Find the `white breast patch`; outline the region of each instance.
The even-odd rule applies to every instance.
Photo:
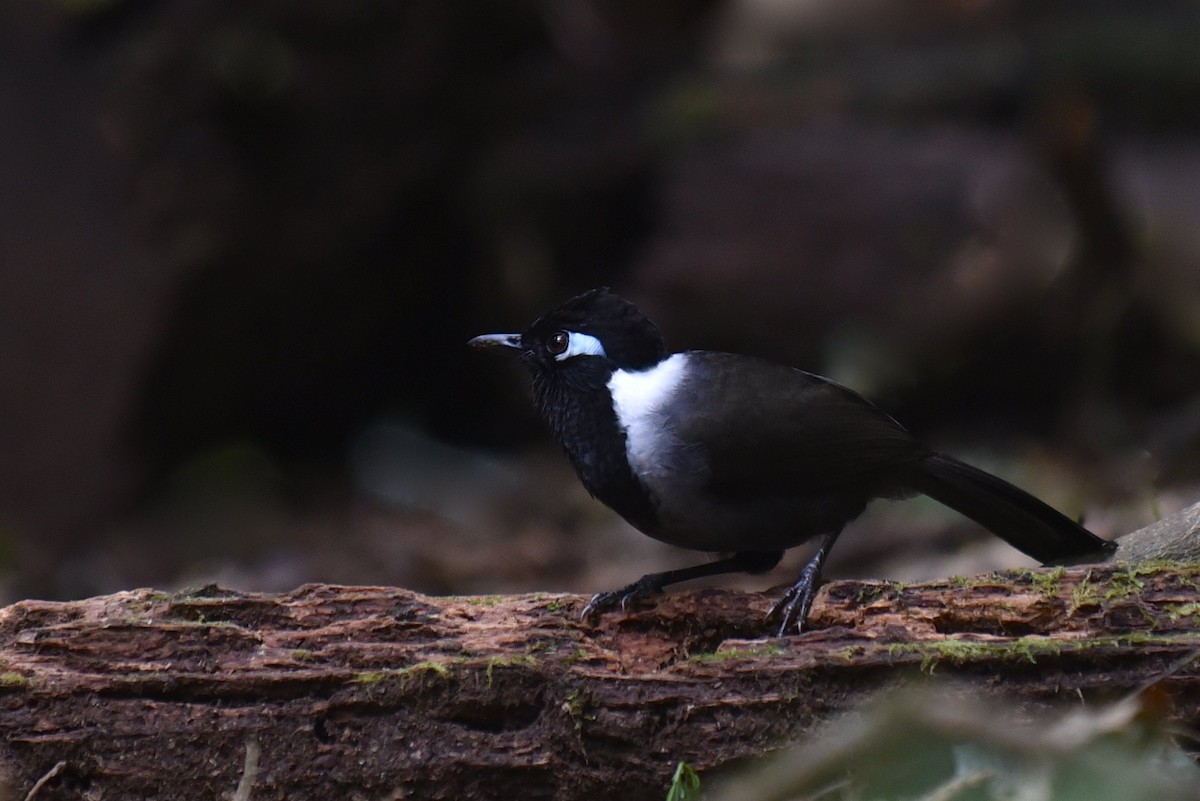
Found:
[[[637,372],[620,370],[614,372],[608,384],[619,426],[625,432],[627,456],[632,466],[640,472],[654,472],[658,467],[656,455],[662,452],[662,447],[674,433],[665,429],[662,409],[676,391],[686,372],[687,353],[676,353],[647,370]]]

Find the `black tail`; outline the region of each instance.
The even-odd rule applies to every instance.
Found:
[[[1031,495],[997,477],[945,455],[933,454],[920,461],[912,479],[912,487],[975,521],[1023,552],[1044,564],[1101,560],[1115,548],[1115,544],[1101,539]]]

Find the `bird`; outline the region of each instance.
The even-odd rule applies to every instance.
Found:
[[[586,620],[635,603],[682,581],[735,572],[762,574],[774,568],[790,548],[815,540],[816,548],[797,579],[770,610],[768,620],[779,621],[778,636],[803,632],[826,558],[841,532],[874,499],[926,495],[962,514],[1040,562],[1056,564],[1101,561],[1116,547],[1011,483],[923,445],[887,413],[856,392],[825,377],[753,356],[706,350],[669,351],[659,330],[635,305],[605,286],[581,293],[544,314],[521,333],[485,334],[468,340],[471,347],[517,351],[532,375],[532,399],[587,491],[647,536],[686,549],[721,554],[721,558],[689,567],[648,574],[620,589],[595,594],[582,612]]]

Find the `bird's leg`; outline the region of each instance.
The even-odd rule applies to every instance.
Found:
[[[770,570],[778,564],[783,555],[782,551],[761,552],[757,551],[738,552],[727,558],[690,567],[645,575],[636,581],[618,590],[595,594],[581,614],[581,619],[589,619],[617,607],[624,609],[637,600],[659,593],[667,586],[692,579],[735,572],[760,573]]]
[[[815,552],[803,569],[796,581],[772,607],[767,616],[768,621],[781,616],[782,620],[777,636],[785,636],[787,630],[794,625],[797,633],[801,632],[814,597],[823,566],[830,550],[840,533],[840,530],[822,536]]]

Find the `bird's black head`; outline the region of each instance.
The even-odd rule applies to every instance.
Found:
[[[468,343],[477,347],[503,347],[519,350],[532,372],[533,401],[550,426],[588,490],[645,532],[657,525],[650,498],[633,473],[626,455],[626,438],[616,414],[610,382],[618,370],[637,372],[654,367],[669,356],[659,330],[634,305],[603,287],[574,297],[539,318],[523,334],[492,334],[476,337]]]
[[[482,347],[499,346],[520,349],[536,372],[566,368],[581,359],[602,359],[609,363],[610,369],[643,370],[653,366],[669,355],[659,329],[631,303],[606,288],[597,288],[572,298],[539,318],[522,334],[492,334],[473,338],[469,344]]]

